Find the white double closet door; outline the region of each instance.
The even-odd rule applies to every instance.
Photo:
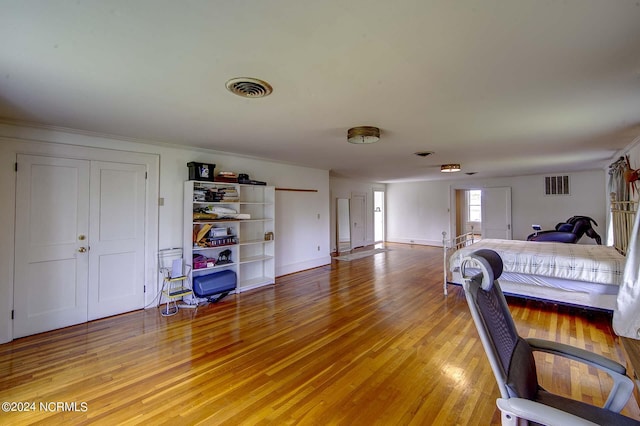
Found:
[[[18,155],[17,161],[14,302],[14,338],[80,323],[144,307],[145,229],[146,167],[142,165],[26,155]]]

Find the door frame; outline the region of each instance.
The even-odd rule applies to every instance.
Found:
[[[145,213],[145,284],[147,291],[145,295],[145,307],[150,306],[155,298],[158,282],[156,254],[159,242],[158,228],[159,224],[158,206],[160,158],[159,154],[144,153],[61,143],[56,140],[66,138],[79,141],[79,143],[90,143],[96,136],[61,133],[45,132],[45,137],[39,138],[45,140],[50,138],[56,141],[42,142],[34,139],[23,139],[0,136],[0,194],[4,194],[3,206],[0,210],[0,221],[11,224],[6,231],[0,234],[0,270],[4,271],[0,276],[0,344],[13,340],[13,326],[11,317],[13,308],[14,292],[14,272],[15,208],[16,202],[15,198],[16,178],[15,165],[18,154],[46,156],[95,161],[102,161],[145,165],[147,174],[146,184]],[[34,135],[39,133],[35,130]]]
[[[373,188],[372,193],[372,203],[373,211],[372,215],[373,229],[373,236],[374,244],[386,242],[386,190],[383,189]],[[381,213],[382,238],[377,240],[376,236],[376,213]],[[382,193],[382,201],[381,212],[376,212],[375,200],[376,198],[376,193]]]
[[[489,188],[495,188],[493,187],[484,186],[477,184],[470,183],[466,184],[454,184],[450,185],[448,208],[449,216],[449,224],[446,237],[448,241],[458,235],[453,235],[458,232],[456,225],[456,220],[458,209],[461,207],[457,205],[456,198],[456,190],[483,190]],[[511,220],[512,223],[512,217]]]
[[[479,190],[483,189],[482,186],[475,184],[456,184],[454,185],[450,185],[448,209],[449,215],[449,224],[446,237],[448,241],[449,240],[457,236],[459,232],[457,228],[457,219],[458,211],[461,207],[457,202],[456,191],[463,190]]]

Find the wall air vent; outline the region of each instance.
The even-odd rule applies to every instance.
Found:
[[[545,195],[570,195],[569,186],[569,175],[564,175],[562,176],[549,176],[545,177]]]

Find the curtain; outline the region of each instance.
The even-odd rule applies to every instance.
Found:
[[[612,201],[630,201],[629,187],[625,178],[625,174],[628,169],[628,159],[622,156],[616,161],[609,165],[609,172],[608,188]],[[611,246],[615,245],[614,228],[613,217],[611,208],[609,208],[606,215],[607,227],[606,244]]]
[[[614,330],[617,335],[636,339],[640,339],[640,286],[638,283],[640,276],[640,214],[636,214],[632,233],[630,239],[629,246],[626,255],[626,262],[622,281],[617,298],[617,305],[613,315],[613,326]]]
[[[612,163],[609,167],[609,192],[615,194],[615,201],[630,201],[629,191],[629,187],[625,179],[625,172],[628,168],[627,161],[624,157],[620,157],[616,162]]]

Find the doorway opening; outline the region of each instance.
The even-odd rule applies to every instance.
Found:
[[[374,190],[373,194],[374,196],[374,239],[375,243],[381,243],[385,241],[385,233],[384,225],[385,221],[384,212],[385,201],[384,203],[385,195],[384,191]]]
[[[482,189],[455,189],[455,228],[453,231],[455,236],[471,232],[474,236],[474,240],[479,239],[482,233]]]
[[[482,214],[482,190],[466,190],[466,211],[467,215],[466,220],[466,232],[472,232],[475,240],[480,238],[481,234]]]
[[[450,218],[451,238],[471,231],[474,235],[474,239],[483,238],[512,239],[511,220],[511,187],[486,187],[481,189],[475,188],[451,188],[452,205]]]

